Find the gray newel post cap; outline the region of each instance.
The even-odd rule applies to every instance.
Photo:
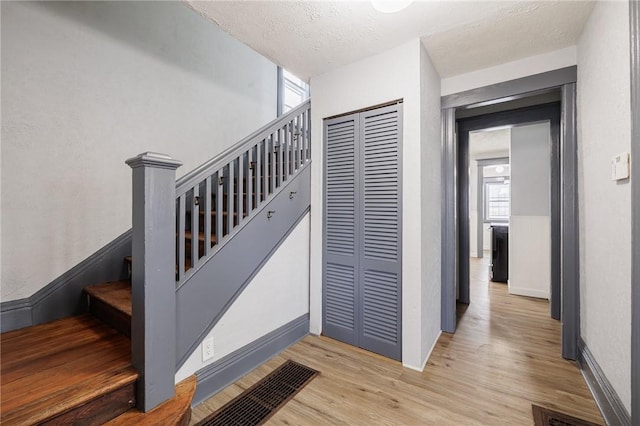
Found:
[[[132,168],[144,167],[161,168],[170,169],[174,170],[181,166],[182,162],[176,160],[165,154],[150,152],[145,152],[129,159],[124,162]]]

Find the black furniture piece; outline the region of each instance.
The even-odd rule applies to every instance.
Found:
[[[506,283],[508,279],[508,243],[509,227],[505,225],[492,225],[492,247],[491,270],[491,280],[495,282],[502,282]]]

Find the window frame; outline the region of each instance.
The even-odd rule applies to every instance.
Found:
[[[286,77],[284,68],[277,66],[277,117],[282,116],[285,112],[286,105],[285,102],[285,91],[290,90],[294,91],[302,95],[302,102],[306,101],[310,96],[310,88],[308,84],[302,81],[300,84]],[[296,106],[292,106],[290,109],[294,108]],[[293,75],[292,73],[288,72],[289,74]]]
[[[505,223],[509,221],[509,217],[511,196],[510,191],[510,179],[507,177],[484,177],[483,180],[483,223]],[[491,185],[505,185],[505,181],[507,181],[506,185],[508,185],[509,191],[509,195],[507,198],[507,208],[508,212],[506,217],[500,218],[490,217],[489,214],[490,202],[488,194],[488,187]]]

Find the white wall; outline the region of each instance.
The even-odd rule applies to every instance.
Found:
[[[441,332],[441,190],[442,186],[441,173],[441,121],[440,98],[440,79],[424,46],[420,45],[421,109],[420,121],[421,125],[421,162],[420,166],[421,180],[421,207],[420,212],[407,212],[411,214],[419,214],[421,218],[421,275],[422,297],[421,309],[422,323],[421,356],[423,369],[436,343]]]
[[[478,226],[478,203],[477,201],[478,191],[483,189],[478,187],[479,184],[478,179],[478,164],[477,160],[471,158],[469,161],[470,164],[469,169],[469,239],[470,257],[479,257],[477,248],[478,242],[478,234],[477,230]],[[484,253],[480,253],[481,256]]]
[[[202,350],[200,346],[194,351],[176,374],[176,383],[193,374],[199,370],[268,333],[308,312],[309,308],[309,261],[310,215],[308,213],[273,255],[267,264],[262,268],[212,330],[207,337],[214,337],[214,357],[206,362],[202,362]]]
[[[509,241],[509,274],[508,283],[509,293],[519,295],[549,299],[551,276],[551,261],[550,174],[550,124],[547,122],[514,127],[511,131],[510,169],[510,196]]]
[[[404,99],[402,171],[403,190],[402,281],[403,365],[420,370],[424,364],[424,355],[435,342],[436,335],[426,342],[422,327],[425,323],[439,331],[440,326],[439,285],[440,263],[436,258],[422,259],[426,254],[436,256],[440,249],[440,209],[436,200],[440,200],[439,180],[437,192],[429,193],[429,201],[436,201],[429,206],[430,212],[423,212],[423,191],[429,191],[439,178],[440,154],[439,112],[432,111],[439,99],[435,74],[422,54],[420,40],[413,40],[396,48],[311,78],[311,92],[313,96],[312,119],[313,160],[312,167],[311,272],[310,304],[311,333],[321,334],[322,320],[322,224],[323,140],[323,119],[332,116],[399,99]],[[423,247],[423,232],[431,233],[437,227],[436,235],[429,235],[429,247]],[[423,303],[423,285],[429,286],[428,297],[434,299]],[[428,123],[421,124],[421,113],[429,113]],[[431,311],[422,311],[431,304],[438,305]],[[428,133],[423,140],[421,133],[423,126]],[[425,65],[424,76],[421,75],[421,62]],[[422,283],[423,277],[428,277],[430,283]],[[421,88],[424,96],[430,97],[421,101]],[[427,140],[437,132],[437,139]],[[422,147],[426,143],[431,144],[423,151]],[[421,270],[434,265],[433,270]],[[437,222],[432,222],[437,215]]]
[[[577,62],[575,45],[565,48],[539,55],[529,57],[503,64],[443,79],[441,85],[441,92],[443,96],[515,79],[575,65]]]
[[[612,156],[630,150],[630,92],[629,7],[627,2],[597,2],[578,44],[578,139],[580,236],[581,335],[628,410],[630,410],[630,396],[631,270],[631,207],[629,182],[615,182],[610,179],[610,164]]]
[[[483,250],[490,250],[492,249],[491,245],[492,229],[490,224],[483,224]]]
[[[276,113],[276,66],[224,32],[179,2],[3,2],[1,24],[2,142],[2,263],[1,292],[3,301],[29,296],[131,227],[131,170],[123,161],[144,151],[164,152],[184,162],[177,175],[185,173],[274,118]]]

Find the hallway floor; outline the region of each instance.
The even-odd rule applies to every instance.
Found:
[[[562,359],[560,353],[560,324],[548,316],[548,301],[508,295],[506,284],[488,282],[488,257],[471,261],[471,305],[459,307],[459,328],[454,335],[442,334],[423,373],[404,368],[399,363],[325,337],[309,336],[208,400],[193,409],[192,425],[223,405],[288,359],[303,363],[322,372],[292,400],[269,420],[266,424],[284,425],[532,425],[531,404],[539,405],[604,425],[594,401],[576,364]]]

